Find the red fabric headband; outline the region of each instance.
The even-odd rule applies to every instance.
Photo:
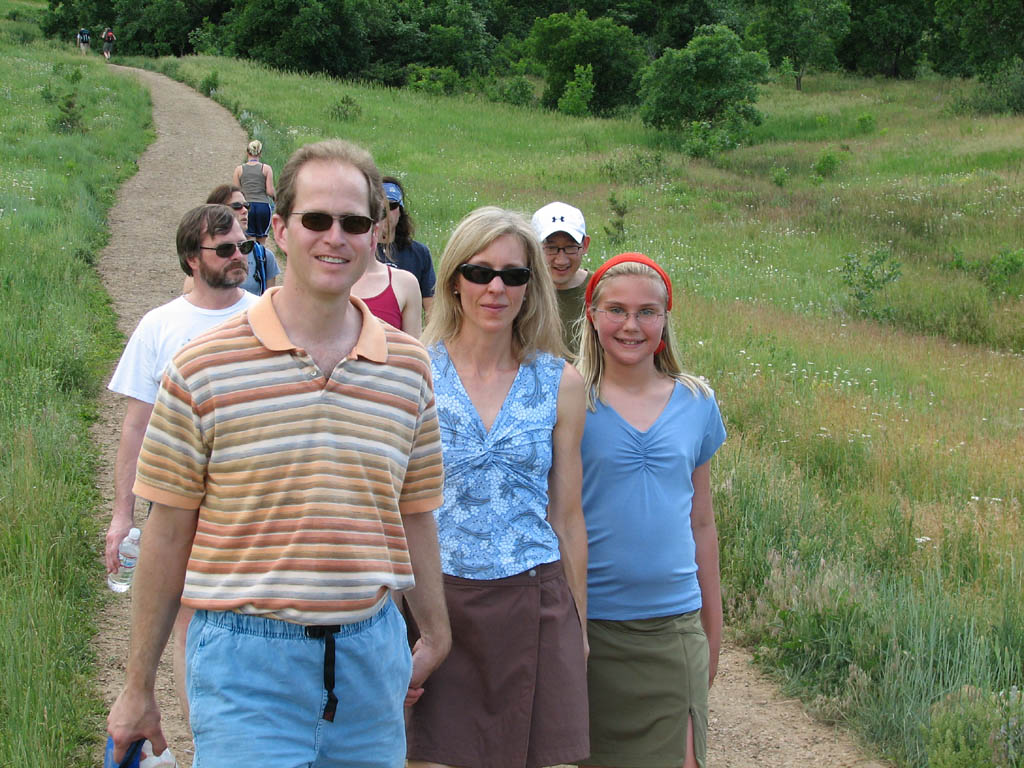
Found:
[[[655,262],[644,254],[633,252],[626,252],[613,257],[600,266],[589,279],[585,293],[585,304],[588,309],[591,305],[593,294],[596,286],[606,271],[615,265],[627,262],[633,262],[647,265],[657,272],[665,284],[667,291],[667,311],[672,309],[672,287],[670,278],[664,270]]]

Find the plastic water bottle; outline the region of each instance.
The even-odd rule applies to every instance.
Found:
[[[119,566],[116,572],[108,575],[108,585],[111,590],[118,593],[123,593],[130,589],[139,553],[139,546],[141,531],[137,528],[133,527],[118,547],[118,554]]]
[[[121,763],[115,762],[113,758],[114,745],[112,738],[108,736],[104,759],[104,768],[176,768],[177,763],[169,747],[161,755],[154,755],[151,743],[148,739],[143,741],[136,742],[132,744]]]

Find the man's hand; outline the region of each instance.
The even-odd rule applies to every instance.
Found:
[[[436,648],[433,644],[421,637],[416,641],[412,653],[413,668],[408,690],[405,700],[405,706],[412,706],[421,696],[424,690],[423,685],[432,672],[438,667],[447,655],[450,649],[450,643],[442,649]]]
[[[153,408],[152,404],[128,396],[126,400],[125,413],[115,464],[114,479],[114,501],[112,519],[106,535],[105,546],[105,560],[108,574],[114,573],[118,567],[118,547],[133,525],[135,497],[131,490],[135,481],[136,467],[150,416]]]
[[[132,527],[133,523],[130,517],[126,519],[115,514],[112,518],[105,537],[105,557],[107,573],[112,574],[116,572],[119,566],[118,548],[123,539],[126,538]]]
[[[160,716],[153,689],[141,690],[125,686],[116,700],[107,718],[107,731],[114,740],[114,760],[119,763],[132,743],[140,739],[146,738],[150,740],[155,754],[161,754],[168,747],[160,725]]]

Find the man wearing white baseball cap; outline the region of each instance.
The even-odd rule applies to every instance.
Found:
[[[590,272],[580,266],[589,246],[590,238],[586,233],[585,218],[580,210],[563,202],[551,202],[535,212],[532,218],[532,224],[541,242],[555,288],[563,330],[563,339],[569,352],[569,361],[574,361],[578,353],[579,335],[577,325],[583,309],[585,289]]]

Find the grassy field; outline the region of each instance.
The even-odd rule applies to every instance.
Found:
[[[438,254],[455,223],[474,206],[498,203],[528,212],[555,198],[573,202],[587,214],[593,265],[622,250],[641,250],[666,263],[677,286],[677,323],[687,364],[714,385],[731,435],[712,468],[729,622],[768,668],[824,718],[852,723],[864,739],[904,766],[1021,765],[1024,757],[1024,711],[1012,692],[1024,682],[1024,590],[1022,524],[1024,433],[1024,290],[1014,256],[1024,245],[1023,120],[955,116],[945,107],[962,83],[934,80],[909,83],[830,76],[808,77],[803,94],[769,85],[759,106],[768,115],[751,146],[700,161],[684,157],[671,139],[629,121],[582,120],[463,98],[443,98],[284,73],[229,60],[202,57],[133,63],[158,68],[211,94],[238,115],[277,172],[296,145],[335,135],[368,145],[384,171],[402,176],[421,239]],[[96,214],[86,225],[67,221],[69,208],[5,182],[0,208],[20,208],[18,217],[0,211],[0,292],[42,269],[37,255],[25,265],[9,263],[8,252],[51,255],[60,265],[53,289],[73,293],[27,306],[43,288],[29,283],[16,304],[0,302],[5,341],[26,350],[3,361],[5,379],[24,381],[29,400],[0,400],[1,437],[6,483],[1,493],[4,616],[27,575],[6,575],[18,557],[27,559],[38,582],[37,552],[54,541],[54,525],[79,527],[68,539],[80,563],[93,558],[88,463],[81,422],[95,378],[93,357],[110,359],[111,325],[86,257],[102,239],[102,210],[127,161],[147,139],[143,118],[119,102],[116,111],[88,101],[89,133],[63,138],[40,128],[59,108],[44,98],[46,82],[65,88],[68,54],[5,42],[2,52],[19,57],[18,81],[5,76],[0,109],[4,165],[34,141],[74,142],[76,163],[73,173],[52,159],[72,152],[50,148],[43,167],[55,166],[96,198]],[[38,488],[65,477],[67,465],[40,453],[39,444],[73,456],[77,497],[46,506],[65,509],[65,523],[31,521],[14,531]],[[5,690],[37,690],[13,674],[46,668],[44,659],[0,650]],[[82,68],[92,99],[138,100],[131,88],[89,65]],[[95,583],[37,598],[88,615]],[[93,711],[64,714],[66,754],[76,754]],[[611,195],[627,205],[622,238],[615,237]],[[61,380],[70,367],[75,388],[45,387],[31,376]],[[45,341],[55,345],[48,368],[29,358]],[[52,246],[57,228],[77,244],[58,254]],[[117,145],[94,146],[109,119]],[[899,262],[900,277],[886,285],[879,270]],[[0,703],[0,733],[17,709]],[[73,307],[52,326],[45,322],[56,307]],[[70,682],[89,688],[77,662]],[[41,160],[15,172],[20,185]],[[97,169],[77,154],[106,158]],[[52,415],[68,407],[67,427]],[[44,223],[30,229],[24,211]],[[67,333],[91,342],[71,345]]]
[[[74,52],[31,41],[39,35],[31,19],[39,4],[0,2],[0,339],[0,583],[0,765],[85,766],[103,728],[89,645],[102,586],[96,517],[95,454],[87,432],[97,389],[122,343],[93,264],[107,237],[105,217],[119,184],[135,171],[135,160],[150,140],[148,95],[138,85],[108,73],[98,56],[87,61]]]
[[[621,250],[641,250],[669,265],[677,285],[685,360],[715,385],[732,435],[713,468],[729,620],[768,668],[824,718],[852,723],[864,738],[903,765],[953,765],[982,741],[990,764],[1020,765],[1024,750],[1020,704],[998,696],[1021,684],[1024,622],[1021,530],[1024,444],[1023,287],[1015,271],[994,290],[982,266],[1024,245],[1021,119],[957,117],[945,108],[961,84],[940,80],[910,83],[828,76],[809,78],[804,94],[770,85],[760,105],[768,117],[750,146],[699,162],[679,154],[670,140],[633,122],[574,119],[465,98],[448,99],[272,71],[245,63],[201,57],[147,63],[210,93],[237,114],[277,170],[296,145],[336,135],[371,147],[383,170],[403,176],[422,239],[438,253],[455,223],[473,206],[496,203],[528,212],[555,198],[574,202],[587,213],[594,264]],[[870,256],[881,253],[875,265],[901,264],[898,280],[877,286]],[[627,204],[623,237],[615,240],[611,196]],[[961,689],[982,692],[961,700]]]

